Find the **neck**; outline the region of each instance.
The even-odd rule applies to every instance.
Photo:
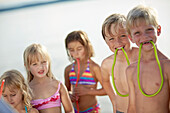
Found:
[[[34,77],[32,81],[33,83],[35,81],[36,84],[44,84],[45,81],[49,80],[49,77],[45,76],[43,77]]]
[[[145,51],[141,50],[141,59],[142,61],[146,61],[155,60],[156,58],[155,59],[155,54],[154,49],[153,49],[149,51]],[[159,50],[156,50],[158,55],[159,51]]]
[[[15,107],[15,108],[19,113],[23,110],[25,110],[25,107],[23,102],[22,102]]]
[[[122,52],[117,54],[116,56],[117,58],[116,59],[120,61],[124,61],[122,62],[126,61],[126,57],[123,51]],[[125,51],[129,59],[131,56],[131,52],[133,51],[128,50],[130,51]]]

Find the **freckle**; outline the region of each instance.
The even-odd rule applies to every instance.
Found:
[[[158,83],[156,83],[156,86],[160,86],[160,84]]]

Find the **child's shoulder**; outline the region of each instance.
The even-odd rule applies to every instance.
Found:
[[[103,60],[101,66],[103,67],[104,66],[108,66],[108,65],[113,63],[114,55],[115,54],[113,54],[109,56],[104,59]]]
[[[59,80],[55,79],[53,79],[52,82],[54,85],[59,86],[57,85],[63,83]]]
[[[100,67],[99,64],[91,59],[90,60],[90,67]]]
[[[134,54],[138,55],[139,51],[139,48],[137,47],[132,47],[132,54]]]
[[[102,63],[106,63],[112,61],[114,57],[114,54],[110,55],[103,59]]]
[[[73,63],[70,64],[65,67],[65,71],[70,71],[73,65]]]
[[[28,112],[29,113],[39,113],[39,111],[38,110],[34,108],[30,108]]]

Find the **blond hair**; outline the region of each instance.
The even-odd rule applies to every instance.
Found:
[[[115,32],[119,32],[117,31],[121,28],[124,28],[125,30],[125,25],[126,19],[124,15],[118,14],[113,14],[109,16],[105,19],[105,20],[102,25],[102,35],[104,40],[105,40],[106,32],[107,30],[110,35],[112,34],[111,29],[111,25],[115,25],[113,26],[115,30]]]
[[[145,24],[152,25],[155,27],[158,27],[157,13],[156,10],[150,7],[148,7],[144,5],[139,5],[135,7],[131,10],[129,12],[127,16],[127,25],[126,23],[127,32],[131,35],[130,31],[131,27],[134,27],[139,26],[141,21],[145,21],[147,23]]]
[[[6,71],[0,78],[0,82],[2,85],[2,81],[5,80],[4,86],[3,87],[3,91],[2,89],[3,93],[5,89],[7,86],[10,90],[14,89],[18,88],[17,89],[21,90],[23,98],[22,96],[22,99],[26,107],[30,108],[32,107],[30,102],[32,98],[31,99],[31,94],[32,94],[31,90],[29,86],[25,80],[23,76],[19,71],[15,70],[8,70],[10,71]]]
[[[68,45],[70,42],[77,41],[81,43],[84,47],[86,50],[85,49],[86,53],[86,57],[89,58],[93,57],[94,55],[94,51],[91,43],[89,39],[88,38],[87,34],[83,31],[79,30],[80,31],[74,31],[68,34],[65,40],[65,45],[67,53],[68,56],[70,61],[72,62],[74,59],[73,58],[70,54],[68,49]]]
[[[24,59],[24,63],[27,73],[27,78],[28,82],[31,82],[34,76],[32,74],[29,69],[30,66],[33,62],[38,61],[44,60],[48,61],[48,68],[47,77],[49,77],[53,79],[54,79],[54,76],[51,71],[51,60],[46,48],[45,47],[45,46],[38,44],[32,44],[26,48],[23,55]]]

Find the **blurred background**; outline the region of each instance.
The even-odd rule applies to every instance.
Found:
[[[18,69],[26,78],[26,72],[24,67],[23,58],[23,53],[26,47],[33,43],[38,43],[42,44],[47,47],[47,48],[52,60],[52,72],[58,79],[64,83],[64,68],[70,63],[67,57],[66,51],[65,49],[64,40],[68,33],[72,32],[74,30],[82,30],[87,33],[92,44],[95,52],[95,57],[91,58],[95,61],[100,65],[103,59],[112,54],[102,37],[101,30],[102,24],[106,17],[114,13],[120,13],[126,15],[130,9],[139,4],[144,4],[152,7],[156,9],[158,13],[158,17],[160,24],[162,27],[162,33],[159,37],[157,42],[159,50],[160,50],[166,55],[170,58],[169,42],[170,44],[170,33],[167,32],[170,30],[170,20],[169,22],[170,14],[170,0],[0,0],[0,76],[6,71],[12,69]],[[108,96],[102,96],[98,97],[101,107],[102,113],[111,113],[112,111],[111,103]]]

